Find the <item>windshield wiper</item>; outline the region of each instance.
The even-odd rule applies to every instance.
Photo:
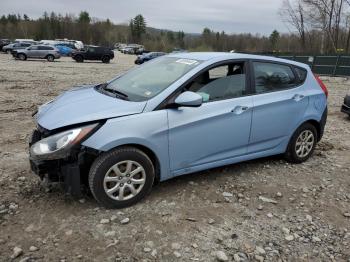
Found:
[[[108,87],[108,83],[104,83],[100,85],[100,89],[101,88],[106,91],[114,94],[119,98],[126,100],[130,100],[128,99],[128,95],[122,92],[115,89],[109,88]]]

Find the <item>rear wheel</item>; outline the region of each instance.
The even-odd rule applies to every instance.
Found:
[[[313,125],[309,123],[305,123],[298,128],[293,135],[289,143],[287,150],[285,154],[287,161],[294,163],[301,163],[307,160],[312,154],[315,148],[317,141],[317,130]]]
[[[46,61],[53,62],[55,58],[54,57],[53,55],[47,55],[46,59],[48,60]]]
[[[77,61],[76,62],[80,63],[84,61],[83,57],[80,55],[78,55],[73,58]]]
[[[18,59],[24,61],[27,59],[26,55],[22,53],[21,53],[17,55]]]
[[[110,61],[110,57],[108,56],[103,56],[102,58],[102,62],[105,63],[109,63]]]
[[[107,208],[121,208],[133,205],[146,196],[150,191],[152,187],[155,175],[154,168],[152,162],[146,154],[140,150],[132,147],[122,147],[103,154],[94,161],[89,173],[89,186],[93,195],[98,202]]]
[[[11,54],[11,50],[7,50],[6,52],[7,54]]]

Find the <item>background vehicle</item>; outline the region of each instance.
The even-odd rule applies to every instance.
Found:
[[[73,49],[69,47],[64,44],[55,44],[54,46],[58,49],[60,54],[63,56],[70,56],[73,50]]]
[[[179,48],[174,48],[172,52],[173,53],[178,53],[189,52],[187,50]]]
[[[127,44],[121,43],[116,43],[114,46],[115,49],[119,51],[127,46]]]
[[[72,58],[78,62],[82,62],[85,60],[100,60],[104,63],[109,63],[111,59],[115,58],[114,57],[114,53],[111,49],[104,47],[94,46],[90,46],[86,45],[83,50],[76,50],[71,53]]]
[[[134,54],[134,49],[131,47],[125,46],[127,47],[122,48],[121,51],[122,53],[127,54]]]
[[[342,112],[348,114],[350,118],[350,93],[349,93],[345,96],[344,101],[344,102],[341,109]]]
[[[26,60],[27,58],[46,59],[50,62],[52,62],[56,59],[60,58],[60,54],[58,49],[53,46],[47,45],[34,45],[25,49],[17,50],[13,52],[13,56],[21,60]]]
[[[5,46],[9,44],[10,44],[11,41],[8,39],[0,39],[0,51],[2,51],[3,46]]]
[[[141,64],[145,62],[149,61],[153,59],[161,56],[166,55],[166,53],[162,52],[152,52],[148,53],[138,56],[136,60],[135,59],[135,64]]]
[[[53,40],[42,40],[37,44],[46,45],[51,45],[53,46],[59,43],[59,41]]]
[[[137,44],[130,44],[126,46],[120,49],[122,50],[119,50],[123,53],[128,54],[141,54],[145,51],[144,46]]]
[[[14,42],[17,43],[24,42],[35,43],[37,42],[33,39],[15,39]]]
[[[84,47],[84,45],[82,41],[77,40],[61,39],[54,39],[57,41],[61,43],[73,44],[75,47],[75,49],[83,49]]]
[[[24,49],[32,45],[32,43],[22,42],[18,43],[14,43],[7,45],[2,48],[3,52],[6,52],[10,54],[11,53],[16,50]]]
[[[136,68],[109,82],[95,86],[84,86],[64,93],[55,100],[40,107],[35,117],[38,129],[34,131],[30,145],[31,169],[41,176],[49,171],[49,179],[63,180],[71,191],[79,190],[81,183],[87,183],[97,201],[107,207],[119,208],[134,204],[150,192],[154,181],[163,181],[174,177],[207,169],[266,156],[284,154],[288,162],[299,163],[305,161],[312,155],[317,142],[321,140],[327,116],[327,89],[319,78],[313,75],[309,66],[296,62],[276,58],[234,53],[183,53],[164,56]]]

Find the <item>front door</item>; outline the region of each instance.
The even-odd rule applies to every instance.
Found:
[[[29,48],[30,52],[28,52],[28,57],[31,58],[38,58],[40,55],[39,46],[32,46],[30,47]]]
[[[244,62],[221,65],[211,69],[201,74],[182,91],[188,90],[196,92],[203,96],[203,104],[198,108],[184,107],[172,109],[168,109],[169,135],[169,144],[170,164],[171,170],[175,175],[188,172],[205,164],[213,164],[221,160],[225,161],[247,153],[247,147],[249,139],[252,113],[252,97],[248,95],[247,75],[245,71],[246,67]]]

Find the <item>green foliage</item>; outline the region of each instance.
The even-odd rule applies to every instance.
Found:
[[[140,42],[142,39],[143,34],[147,33],[146,32],[146,22],[144,18],[140,13],[139,15],[138,15],[130,21],[129,26],[132,38],[135,42]]]
[[[89,13],[85,11],[81,11],[83,12],[80,12],[78,20],[79,23],[83,23],[88,24],[92,21],[91,20]]]
[[[269,40],[271,44],[272,51],[275,51],[277,48],[278,42],[280,38],[280,35],[278,31],[276,30],[274,30],[269,37]]]
[[[32,19],[26,15],[13,14],[3,15],[0,18],[0,38],[7,38],[11,39],[20,38],[32,38],[36,40],[64,38],[80,40],[87,44],[103,45],[112,47],[116,43],[139,43],[144,45],[147,50],[152,51],[171,51],[175,48],[180,48],[195,51],[227,51],[234,50],[238,52],[271,52],[276,51],[288,53],[301,53],[305,52],[314,53],[319,53],[322,47],[322,34],[316,30],[308,32],[308,38],[311,44],[306,48],[302,48],[300,41],[300,37],[296,34],[281,34],[276,30],[268,37],[259,35],[245,34],[228,34],[224,32],[216,32],[207,27],[203,29],[202,34],[186,34],[182,31],[175,32],[168,30],[160,30],[147,27],[146,20],[142,15],[138,15],[130,21],[130,25],[119,25],[115,24],[109,19],[100,20],[91,18],[88,12],[83,11],[77,16],[69,14],[64,15],[53,12],[49,13],[45,11],[39,19]],[[345,49],[346,45],[346,37],[343,37],[344,41],[339,45],[339,49]]]

